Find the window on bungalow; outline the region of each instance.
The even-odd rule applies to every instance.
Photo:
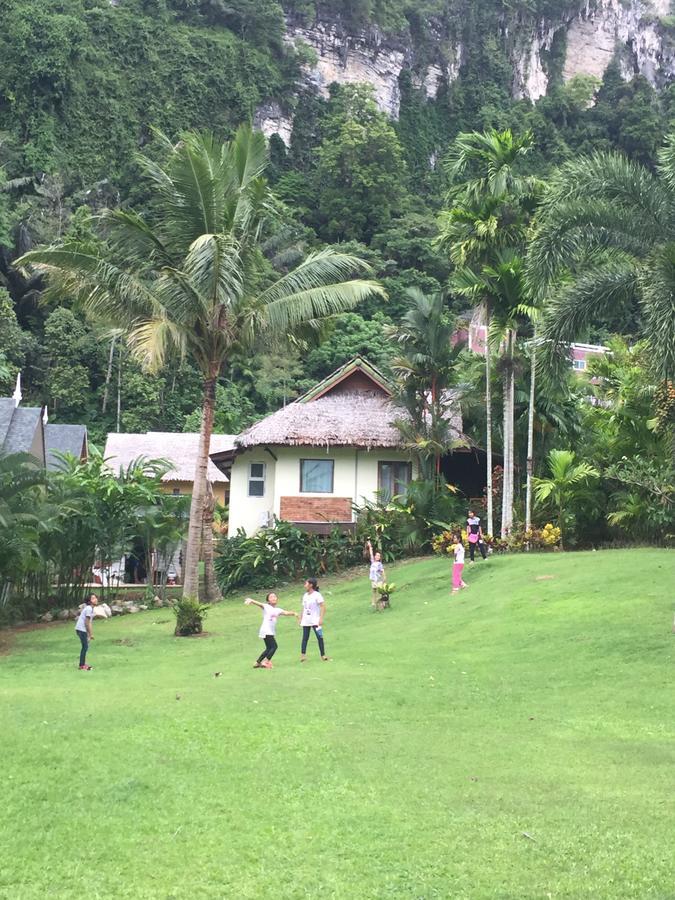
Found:
[[[586,369],[586,361],[583,359],[573,359],[573,368],[576,370],[582,371]]]
[[[334,469],[334,460],[301,459],[300,464],[300,492],[315,493],[333,493]]]
[[[265,477],[266,463],[253,462],[249,464],[248,493],[248,497],[263,497],[265,492]]]
[[[410,462],[391,462],[383,461],[378,463],[378,489],[381,499],[388,500],[397,495],[405,494],[412,477],[412,467]]]

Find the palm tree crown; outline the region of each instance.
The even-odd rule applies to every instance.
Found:
[[[184,589],[186,594],[197,595],[197,571],[206,488],[206,471],[215,400],[215,382],[226,360],[234,353],[245,353],[261,335],[273,339],[353,307],[372,293],[384,294],[377,283],[355,277],[370,270],[360,259],[328,249],[312,253],[293,270],[277,278],[265,264],[261,249],[262,236],[275,215],[276,203],[264,176],[268,158],[265,137],[242,125],[231,142],[222,143],[210,134],[188,133],[175,145],[165,140],[167,160],[163,166],[144,157],[140,160],[153,192],[147,216],[115,208],[100,215],[104,240],[93,244],[73,242],[26,254],[18,264],[30,264],[50,275],[54,289],[78,299],[92,317],[124,328],[131,351],[148,369],[159,369],[173,352],[188,356],[199,366],[205,382],[200,448],[191,509]]]
[[[550,298],[541,333],[550,363],[565,358],[569,343],[579,337],[597,319],[620,310],[634,309],[641,317],[644,334],[649,343],[655,370],[665,379],[675,374],[675,133],[661,150],[656,174],[616,153],[600,153],[566,162],[553,177],[540,208],[538,226],[528,256],[530,279],[542,294]]]

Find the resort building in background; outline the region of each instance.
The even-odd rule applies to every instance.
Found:
[[[212,448],[211,458],[230,479],[229,534],[233,535],[242,528],[248,535],[279,518],[293,523],[308,531],[326,533],[335,525],[346,529],[354,526],[354,506],[402,493],[416,474],[394,422],[407,416],[403,409],[394,405],[392,388],[379,370],[362,358],[355,358],[334,372],[297,400],[258,422],[236,437],[233,448],[219,452]],[[451,409],[452,430],[457,439],[461,439],[462,423],[459,403]]]

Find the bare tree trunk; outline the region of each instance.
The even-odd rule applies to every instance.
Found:
[[[118,357],[118,367],[117,390],[117,404],[116,427],[117,433],[120,433],[121,427],[121,389],[122,367],[122,360],[123,348],[121,344],[120,347]]]
[[[113,335],[110,345],[109,357],[106,375],[104,393],[102,401],[102,414],[105,414],[107,406],[109,393],[109,387],[111,379],[114,355],[115,343],[118,335]]]
[[[511,364],[509,376],[509,474],[507,508],[507,528],[510,534],[513,526],[514,496],[515,478],[515,373],[513,363],[513,346],[512,344],[511,357]],[[515,344],[515,333],[512,340]]]
[[[215,506],[215,499],[210,481],[207,480],[204,507],[202,543],[202,553],[204,564],[204,584],[203,599],[209,603],[217,602],[221,597],[215,574],[214,563],[214,538],[213,529]]]
[[[492,415],[491,382],[490,350],[486,339],[485,351],[486,355],[485,360],[486,384],[485,396],[486,410],[486,462],[487,468],[486,479],[487,485],[486,489],[487,497],[487,530],[490,535],[494,535],[493,498],[493,471],[492,448]]]
[[[215,408],[215,390],[216,378],[215,374],[205,381],[203,388],[203,401],[199,447],[191,501],[189,526],[183,574],[183,596],[197,598],[199,586],[199,564],[206,494],[207,468]]]
[[[509,456],[510,448],[509,415],[508,416],[509,398],[509,383],[508,370],[505,369],[502,376],[503,412],[503,470],[502,493],[501,520],[501,527],[500,532],[502,539],[507,538],[508,522],[508,507],[510,460]]]
[[[534,434],[535,397],[536,377],[536,329],[534,339],[531,345],[531,356],[530,360],[531,368],[530,391],[528,417],[527,467],[526,482],[525,525],[525,530],[530,531],[532,524],[532,490],[533,468]]]

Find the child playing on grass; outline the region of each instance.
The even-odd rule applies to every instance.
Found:
[[[380,552],[373,553],[373,547],[369,538],[367,541],[367,547],[370,557],[370,565],[369,576],[372,591],[371,596],[371,606],[375,609],[379,608],[380,604],[380,595],[376,587],[385,581],[385,574]]]
[[[476,516],[474,510],[468,510],[467,528],[470,556],[470,563],[473,565],[476,546],[478,546],[482,559],[485,560],[487,555],[480,517]]]
[[[259,632],[259,637],[263,639],[265,644],[265,649],[254,664],[254,668],[273,668],[271,660],[278,647],[275,635],[278,616],[293,616],[297,617],[297,613],[283,610],[277,606],[278,598],[274,592],[269,592],[266,597],[266,602],[262,603],[251,598],[245,598],[244,605],[255,605],[263,610],[263,620]]]
[[[98,604],[98,599],[95,594],[91,594],[80,612],[75,628],[76,633],[81,643],[81,647],[79,665],[80,670],[90,671],[92,667],[86,664],[86,656],[89,644],[93,637],[92,625],[94,614],[94,607]]]
[[[453,551],[454,557],[452,579],[452,593],[454,594],[458,592],[460,588],[466,588],[467,586],[462,577],[464,565],[465,548],[462,540],[461,533],[455,533],[453,536]]]
[[[322,661],[328,661],[325,649],[322,625],[325,612],[325,602],[318,589],[318,583],[316,578],[308,578],[305,583],[305,593],[302,599],[302,615],[299,623],[303,630],[301,646],[301,663],[306,661],[306,651],[310,633],[314,630],[318,643]]]

